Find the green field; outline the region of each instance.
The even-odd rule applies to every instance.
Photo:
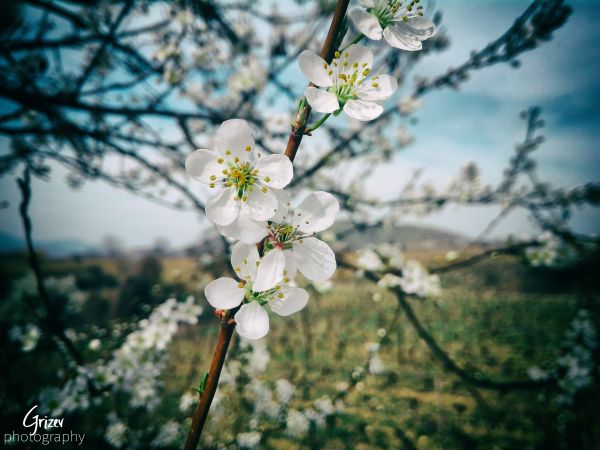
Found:
[[[394,295],[346,269],[339,269],[332,290],[322,295],[311,289],[311,299],[304,311],[286,318],[271,314],[271,331],[266,340],[271,362],[257,377],[272,389],[277,379],[286,378],[297,387],[288,409],[314,408],[314,401],[323,396],[342,399],[344,407],[303,437],[291,437],[281,422],[261,418],[251,425],[254,398],[249,391],[251,379],[240,378],[235,388],[227,386],[221,389],[222,401],[213,409],[204,438],[205,448],[236,448],[236,435],[253,430],[261,432],[260,449],[322,448],[327,449],[596,449],[599,441],[596,409],[600,399],[597,380],[577,394],[572,405],[557,405],[557,388],[512,389],[478,388],[444,365],[416,330]],[[566,271],[532,270],[515,257],[501,257],[442,275],[442,296],[438,299],[406,299],[424,329],[454,363],[472,378],[502,382],[529,381],[527,370],[534,366],[550,370],[563,350],[564,336],[577,312],[585,307],[598,328],[598,293]],[[209,365],[218,331],[218,320],[201,294],[207,279],[193,258],[164,258],[147,262],[102,259],[47,261],[44,268],[49,276],[77,275],[78,282],[92,284],[83,320],[107,326],[123,312],[150,301],[153,295],[161,303],[168,294],[184,298],[189,293],[195,294],[205,310],[197,326],[183,326],[168,349],[168,363],[163,375],[162,401],[145,426],[157,426],[171,419],[181,424],[181,433],[187,426],[192,411],[182,412],[178,407],[181,396],[195,387]],[[43,354],[25,356],[5,374],[5,380],[28,380],[19,387],[21,400],[34,393],[59,363],[47,343]],[[357,367],[369,367],[366,343],[379,341],[383,372],[352,376]],[[13,259],[0,264],[3,274],[15,278],[26,269],[23,260]],[[434,267],[445,263],[442,254],[422,253],[412,255]],[[235,333],[230,352],[230,362],[245,357]],[[76,418],[78,430],[94,426],[96,419],[88,414]],[[18,416],[22,408],[7,388],[7,403]],[[134,427],[136,414],[132,412],[130,425]],[[105,286],[98,289],[98,279],[103,279]],[[340,394],[339,387],[345,384],[347,390]]]
[[[544,389],[497,391],[493,389],[475,389],[442,366],[400,310],[395,297],[386,293],[378,303],[372,299],[377,287],[347,271],[341,271],[337,276],[334,289],[325,295],[312,294],[308,307],[299,314],[289,318],[272,317],[268,345],[272,360],[261,379],[271,384],[280,377],[286,378],[298,386],[292,407],[310,407],[313,400],[324,395],[335,398],[339,382],[350,382],[353,368],[365,365],[368,358],[365,343],[378,341],[378,329],[387,330],[380,351],[386,369],[381,375],[365,375],[345,397],[346,410],[301,442],[287,438],[281,430],[268,425],[258,426],[270,436],[263,448],[402,448],[401,433],[420,449],[479,448],[483,449],[592,448],[595,438],[593,397],[598,398],[598,390],[567,413],[555,404],[553,391]],[[584,301],[572,292],[554,293],[522,292],[531,283],[520,262],[505,259],[443,276],[443,296],[438,300],[409,300],[422,323],[440,345],[457,364],[475,376],[500,381],[528,380],[527,369],[533,366],[549,369],[556,362],[567,327]],[[218,323],[214,320],[186,331],[174,345],[168,371],[167,390],[175,395],[191,380],[197,380],[208,366],[216,337]],[[225,440],[234,439],[236,433],[249,430],[244,416],[251,408],[243,393],[231,393],[225,405],[235,411],[211,424],[211,430]]]

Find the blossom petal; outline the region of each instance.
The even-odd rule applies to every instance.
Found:
[[[186,172],[192,177],[205,184],[209,184],[222,176],[221,174],[222,166],[218,162],[219,155],[213,151],[205,149],[199,149],[187,156],[185,163]],[[211,179],[212,175],[215,178]]]
[[[286,262],[285,255],[281,249],[273,249],[266,254],[260,261],[252,288],[253,292],[262,292],[274,288],[284,277],[284,273]]]
[[[241,279],[248,281],[254,281],[256,278],[257,267],[260,259],[256,245],[250,245],[242,242],[238,242],[231,248],[231,264],[237,275]]]
[[[305,91],[304,94],[309,104],[314,111],[322,113],[331,113],[339,109],[339,104],[336,95],[330,92],[316,88],[312,86],[308,86]]]
[[[302,239],[302,242],[295,242],[292,244],[293,252],[296,258],[300,272],[308,279],[314,281],[323,281],[330,278],[335,271],[336,265],[335,254],[325,242],[313,237]]]
[[[246,215],[257,221],[262,221],[271,219],[275,215],[278,204],[276,195],[272,191],[272,190],[260,185],[256,184],[251,192],[247,192],[247,200],[242,202],[241,211],[241,215]]]
[[[342,72],[352,75],[356,70],[355,65],[362,70],[363,65],[367,64],[365,67],[371,68],[373,63],[373,54],[370,49],[363,45],[357,44],[353,44],[346,49],[341,56],[342,65]]]
[[[273,154],[260,159],[254,167],[259,171],[257,176],[261,179],[262,183],[270,187],[278,189],[282,189],[290,182],[293,177],[293,166],[290,160],[286,155],[280,154]]]
[[[359,4],[365,8],[371,8],[375,6],[376,5],[376,1],[374,0],[358,0]]]
[[[358,30],[370,39],[375,40],[381,40],[383,34],[383,30],[377,18],[373,15],[362,9],[353,9],[348,14],[351,20]]]
[[[239,287],[238,282],[231,278],[222,277],[212,281],[205,287],[204,292],[207,299],[210,305],[217,309],[231,309],[239,305],[242,301],[245,295],[245,290]]]
[[[355,90],[359,99],[370,101],[378,101],[385,100],[394,94],[398,86],[397,81],[394,77],[387,75],[379,75],[373,79],[367,80]]]
[[[383,34],[387,42],[394,47],[409,51],[414,51],[421,50],[422,46],[421,41],[425,40],[433,36],[436,31],[435,25],[430,20],[420,17],[409,20],[409,22],[398,21],[391,25],[384,30]]]
[[[272,192],[276,195],[278,203],[277,210],[276,214],[269,220],[275,223],[280,223],[284,221],[287,215],[290,208],[290,197],[287,191],[277,189],[273,189]]]
[[[290,280],[294,280],[296,276],[297,272],[297,263],[296,258],[291,250],[285,250],[283,251],[285,258],[285,265],[284,276]],[[284,283],[288,284],[286,283],[284,277]]]
[[[245,161],[249,159],[253,149],[255,148],[255,143],[250,128],[245,120],[237,119],[232,119],[223,122],[217,131],[215,142],[220,153],[229,159],[233,159],[237,156],[241,161]]]
[[[293,226],[305,233],[313,233],[322,231],[330,227],[333,223],[339,210],[339,204],[336,198],[329,193],[322,191],[318,191],[309,194],[294,211]]]
[[[236,220],[239,214],[240,208],[240,201],[236,197],[235,189],[233,188],[225,188],[215,196],[208,199],[206,203],[206,216],[213,222],[218,225],[224,226],[230,224]]]
[[[238,219],[231,224],[226,226],[217,226],[220,234],[231,239],[238,240],[247,244],[255,244],[259,242],[268,235],[267,222],[265,221],[256,221],[247,216],[241,215]]]
[[[303,289],[295,287],[288,287],[281,289],[276,296],[275,294],[275,299],[269,302],[272,311],[282,316],[288,316],[301,310],[305,307],[309,299],[309,295],[307,291]],[[282,294],[282,298],[278,296]]]
[[[269,331],[269,319],[267,311],[255,301],[250,303],[242,305],[239,311],[235,315],[234,317],[237,324],[237,331],[243,338],[254,340],[264,337]]]
[[[377,103],[364,100],[349,100],[344,107],[344,112],[353,118],[362,121],[367,121],[372,120],[378,117],[383,111],[383,107]]]
[[[327,87],[332,86],[334,83],[328,72],[328,65],[325,60],[315,53],[305,49],[299,56],[298,62],[301,70],[308,80],[318,86]]]

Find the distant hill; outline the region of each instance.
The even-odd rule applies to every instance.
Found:
[[[449,249],[462,247],[468,243],[467,238],[456,233],[431,227],[404,225],[385,229],[369,230],[355,230],[350,233],[345,232],[353,227],[349,222],[341,220],[334,225],[333,232],[345,236],[341,241],[352,250],[362,248],[366,245],[374,245],[384,243],[392,243],[401,244],[407,250],[420,250]],[[199,243],[185,249],[185,255],[199,255],[206,252],[210,253],[216,250],[219,251],[223,249],[223,241],[215,229],[208,229]]]
[[[99,250],[93,245],[83,241],[75,239],[61,239],[63,240],[34,241],[35,248],[49,256],[58,258],[70,256],[85,254]],[[9,233],[0,231],[0,254],[12,253],[26,250],[26,245],[25,240]]]
[[[402,244],[405,249],[412,250],[447,249],[460,247],[468,243],[467,238],[458,234],[453,232],[432,227],[421,226],[405,225],[373,230],[356,230],[350,233],[345,232],[353,227],[348,221],[339,221],[334,225],[333,230],[338,234],[345,235],[344,243],[354,250],[365,246],[365,244],[371,245],[385,243],[391,243]]]

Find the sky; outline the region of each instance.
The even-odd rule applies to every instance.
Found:
[[[479,71],[457,92],[446,89],[426,95],[422,108],[416,114],[417,122],[406,125],[417,140],[375,175],[372,189],[383,192],[387,187],[386,180],[407,177],[417,167],[425,170],[424,178],[439,186],[447,184],[460,167],[473,160],[482,168],[483,180],[490,183],[497,182],[517,143],[524,137],[524,127],[518,112],[533,105],[541,106],[546,124],[544,132],[546,140],[536,155],[541,176],[557,185],[567,187],[598,179],[600,156],[597,151],[600,141],[600,40],[600,1],[573,1],[574,12],[567,24],[556,33],[554,39],[520,58],[521,68],[514,69],[505,64]],[[66,171],[55,166],[51,182],[34,180],[31,212],[34,224],[34,238],[41,240],[75,239],[98,245],[106,235],[115,235],[132,248],[150,245],[159,237],[164,237],[176,248],[198,241],[207,223],[195,214],[170,210],[99,182],[87,182],[80,191],[71,191],[64,182]],[[451,39],[451,46],[446,52],[425,57],[414,73],[429,76],[443,73],[449,66],[455,66],[467,59],[470,52],[483,46],[500,35],[527,6],[527,1],[501,1],[450,0],[436,2],[444,14],[443,23]],[[423,219],[408,217],[407,223],[440,227],[475,237],[498,211],[493,208],[449,208]],[[20,219],[17,212],[19,198],[14,176],[0,177],[0,201],[7,200],[10,207],[0,210],[0,230],[22,237]],[[525,234],[536,232],[522,214],[514,214],[496,232],[497,237],[512,232]],[[573,221],[577,229],[588,232],[599,232],[600,216],[597,211],[583,211]],[[406,83],[407,93],[412,83]]]

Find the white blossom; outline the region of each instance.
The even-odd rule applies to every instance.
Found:
[[[98,350],[101,346],[101,341],[98,339],[96,338],[89,341],[88,348],[93,351],[94,351]]]
[[[124,423],[120,421],[115,421],[108,426],[105,432],[105,440],[111,445],[116,448],[121,448],[125,442],[126,436],[128,429]]]
[[[191,392],[186,392],[180,397],[179,406],[179,410],[182,412],[187,413],[193,405],[195,405],[197,401],[197,395]]]
[[[381,374],[384,372],[385,368],[383,361],[378,353],[375,353],[371,358],[370,356],[368,369],[370,374],[377,375]]]
[[[28,324],[23,327],[16,326],[12,327],[9,333],[10,339],[21,344],[21,351],[25,352],[29,352],[35,349],[41,336],[41,331],[36,325],[32,324]]]
[[[402,268],[402,275],[398,281],[398,284],[405,293],[412,294],[422,297],[430,297],[438,296],[441,291],[439,275],[430,275],[422,264],[415,260],[408,260]]]
[[[265,246],[267,262],[283,260],[282,253],[288,258],[293,259],[299,270],[305,277],[312,281],[323,281],[329,279],[336,270],[335,254],[328,245],[312,235],[330,227],[334,222],[339,209],[339,203],[331,194],[322,191],[312,192],[294,209],[290,208],[289,195],[284,191],[276,192],[278,200],[275,216],[270,219],[269,224],[265,221],[260,222],[250,219],[241,219],[232,225],[225,227],[218,227],[221,234],[248,244],[253,244],[267,237],[268,241]]]
[[[279,400],[282,404],[288,404],[291,399],[293,395],[295,390],[295,386],[286,379],[281,378],[276,381],[276,390],[277,396]]]
[[[239,242],[232,248],[231,264],[240,279],[239,283],[231,278],[222,277],[213,281],[206,286],[204,292],[209,303],[214,307],[220,309],[231,309],[241,305],[239,311],[235,314],[236,330],[243,338],[255,340],[263,337],[269,332],[269,320],[267,312],[262,305],[269,304],[272,311],[282,316],[290,315],[304,308],[308,301],[308,294],[305,290],[291,285],[297,270],[296,263],[289,253],[272,251],[266,254],[263,258],[259,258],[256,246]]]
[[[254,431],[252,432],[240,433],[237,437],[237,442],[240,448],[252,449],[257,448],[260,442],[262,435],[258,432]]]
[[[398,102],[398,107],[400,114],[404,116],[408,116],[415,112],[422,107],[422,101],[420,98],[410,97],[405,97]]]
[[[383,264],[380,257],[374,250],[370,249],[360,249],[357,253],[356,265],[362,269],[372,271],[377,271],[383,269]]]
[[[274,216],[277,208],[277,197],[273,191],[284,188],[293,177],[292,163],[286,155],[274,154],[261,158],[255,152],[255,143],[248,125],[244,120],[232,119],[222,123],[217,132],[216,141],[217,151],[204,149],[197,150],[186,158],[186,170],[189,175],[202,183],[207,184],[211,189],[220,188],[219,193],[207,200],[206,207],[206,216],[217,225],[225,226],[230,225],[240,218],[252,218],[260,221],[267,220]]]
[[[322,396],[314,401],[315,408],[324,416],[328,416],[335,413],[335,408],[333,403],[331,399],[326,396]]]
[[[293,437],[299,437],[303,436],[308,432],[309,428],[309,421],[304,414],[299,411],[293,409],[288,411],[287,415],[286,424],[286,430],[289,435]]]
[[[358,8],[350,11],[348,16],[361,33],[373,40],[379,40],[383,38],[393,47],[409,51],[421,50],[423,41],[433,36],[436,30],[434,24],[429,20],[423,17],[423,7],[418,5],[419,1],[412,1],[403,2],[399,0],[359,0],[359,2],[366,10]]]
[[[329,64],[317,54],[308,50],[303,51],[299,57],[299,65],[304,75],[313,83],[323,89],[312,86],[307,87],[304,94],[312,109],[321,113],[335,113],[342,110],[349,116],[360,121],[367,121],[375,119],[383,112],[383,107],[378,103],[391,97],[397,88],[397,82],[394,77],[387,75],[378,75],[368,78],[371,74],[373,59],[373,54],[367,47],[357,44],[353,44],[341,52],[336,52],[333,61]]]
[[[162,424],[157,435],[153,440],[150,447],[161,448],[168,447],[172,446],[177,443],[180,439],[182,434],[182,430],[180,424],[174,420],[170,420]]]

